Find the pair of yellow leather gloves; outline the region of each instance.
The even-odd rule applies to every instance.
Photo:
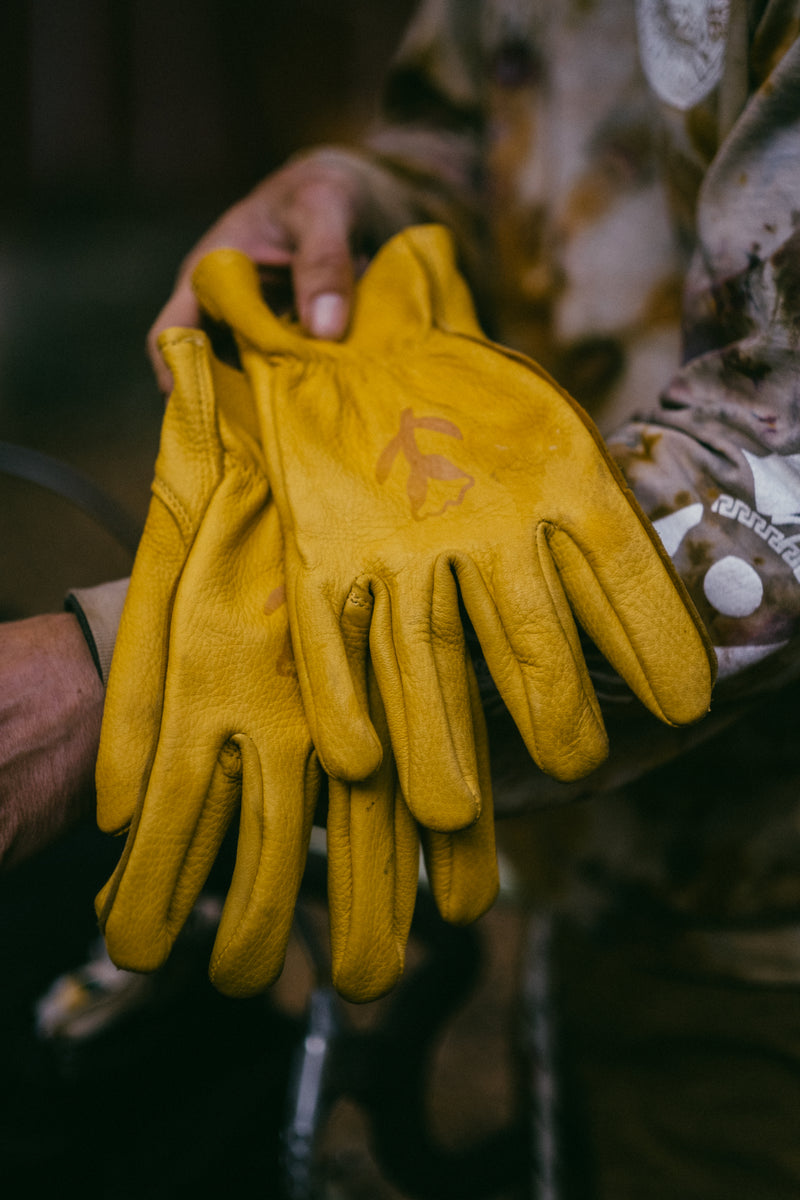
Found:
[[[497,893],[497,872],[486,730],[459,609],[463,601],[493,678],[537,765],[560,779],[577,779],[601,763],[608,751],[604,726],[580,647],[576,619],[647,707],[669,724],[694,722],[709,708],[714,653],[669,560],[585,415],[536,365],[483,337],[445,229],[428,226],[405,230],[380,251],[359,285],[350,332],[342,343],[313,341],[265,307],[255,266],[236,251],[216,251],[200,262],[193,281],[202,308],[236,335],[243,371],[222,364],[198,330],[170,330],[161,344],[176,383],[165,416],[150,507],[111,668],[97,775],[99,824],[108,832],[129,831],[119,866],[96,902],[110,955],[120,966],[149,971],[164,962],[206,879],[231,819],[240,814],[236,861],[212,955],[210,978],[225,993],[247,996],[274,981],[283,962],[323,770],[329,776],[328,879],[333,982],[346,998],[366,1001],[388,990],[401,974],[416,894],[420,834],[433,893],[445,919],[463,924],[485,912]]]

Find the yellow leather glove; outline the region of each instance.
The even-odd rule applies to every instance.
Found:
[[[353,680],[363,673],[362,650],[349,645],[342,626],[366,590],[375,597],[369,645],[407,803],[422,826],[442,831],[465,827],[479,815],[481,803],[458,592],[471,619],[493,678],[536,763],[559,780],[575,779],[589,772],[607,756],[607,736],[583,657],[573,614],[645,705],[667,723],[693,722],[708,710],[714,658],[701,624],[662,547],[584,412],[530,360],[487,341],[479,329],[466,285],[455,267],[450,236],[439,226],[407,229],[382,248],[359,285],[350,333],[344,343],[315,342],[272,315],[261,299],[257,272],[247,258],[231,249],[211,253],[196,268],[194,286],[206,310],[233,327],[257,403],[265,455],[286,542],[287,598],[295,659],[313,743],[328,774],[354,780],[374,771],[381,749]]]
[[[117,870],[98,897],[97,912],[111,958],[121,967],[150,971],[164,962],[204,883],[231,820],[241,805],[236,864],[212,956],[210,976],[223,991],[241,995],[265,987],[280,971],[304,864],[320,778],[299,699],[283,605],[282,539],[257,440],[248,388],[242,375],[213,360],[202,333],[171,330],[162,346],[176,383],[163,422],[150,509],[132,575],[110,673],[97,768],[98,824],[109,833],[131,828]]]
[[[414,903],[418,873],[417,826],[404,802],[391,749],[382,702],[372,669],[367,663],[366,691],[359,690],[384,750],[381,766],[366,782],[345,784],[329,779],[327,830],[328,874],[328,899],[331,929],[332,978],[337,990],[351,1000],[369,1000],[386,991],[400,976]],[[461,925],[474,921],[492,906],[499,888],[487,735],[476,681],[473,675],[470,699],[478,737],[478,761],[486,802],[480,818],[469,829],[449,834],[420,830],[429,884],[440,914],[450,923]],[[364,597],[364,607],[357,610],[366,637],[372,605],[369,595]],[[376,804],[387,815],[383,824],[376,824],[371,814]],[[389,827],[392,814],[395,822],[394,840]]]
[[[111,959],[129,969],[152,970],[165,960],[202,887],[233,815],[240,814],[236,864],[211,959],[210,975],[217,988],[231,995],[253,994],[274,980],[282,964],[306,854],[319,780],[291,656],[283,583],[283,549],[277,515],[269,495],[249,391],[242,375],[218,363],[199,332],[172,330],[161,343],[176,384],[164,420],[150,512],[135,565],[111,670],[97,771],[99,824],[108,832],[130,830],[118,868],[96,901]],[[354,788],[332,780],[329,791],[329,877],[333,981],[350,1000],[370,999],[393,986],[401,972],[417,884],[418,844],[416,828],[396,787],[389,753],[381,773]],[[494,898],[487,893],[496,870],[490,818],[487,833],[449,846],[434,869],[441,910],[450,919],[471,919]],[[364,637],[364,613],[359,610],[351,637]]]

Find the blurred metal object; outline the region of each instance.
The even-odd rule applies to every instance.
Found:
[[[305,1037],[297,1050],[288,1086],[288,1117],[283,1139],[284,1174],[287,1200],[314,1200],[313,1168],[316,1136],[324,1119],[326,1107],[326,1084],[328,1080],[330,1059],[340,1027],[336,994],[330,986],[315,988],[310,999],[308,1024]]]
[[[127,511],[91,480],[69,464],[32,448],[0,440],[0,473],[32,483],[49,491],[75,505],[95,520],[112,535],[117,542],[134,557],[141,534],[140,526]]]
[[[523,982],[523,1007],[524,1039],[529,1063],[530,1081],[531,1200],[559,1200],[559,1096],[557,1050],[557,1032],[551,963],[552,953],[553,920],[547,913],[532,917],[529,928]]]

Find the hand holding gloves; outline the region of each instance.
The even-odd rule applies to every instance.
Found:
[[[97,773],[99,826],[109,832],[129,831],[120,863],[96,901],[110,956],[121,967],[151,971],[165,960],[203,886],[232,818],[240,816],[236,863],[212,954],[210,975],[217,988],[231,995],[253,994],[273,981],[281,969],[306,856],[320,779],[297,683],[286,614],[281,530],[265,472],[249,390],[242,374],[218,362],[198,331],[173,330],[161,342],[176,384],[164,418],[151,505],[130,585],[109,682]],[[418,832],[399,791],[378,692],[365,671],[360,696],[386,746],[381,767],[370,778],[352,785],[330,780],[328,800],[328,860],[333,982],[351,1000],[371,999],[392,987],[401,972],[416,892],[419,857]],[[497,884],[491,810],[482,821],[462,834],[425,840],[431,885],[444,915],[458,923],[474,919],[493,902]],[[354,645],[367,639],[371,606],[367,598],[345,630]]]
[[[714,662],[701,626],[661,547],[586,417],[535,365],[482,336],[444,229],[407,229],[380,252],[360,284],[351,332],[343,344],[312,341],[263,305],[255,266],[235,251],[216,251],[200,263],[194,281],[203,309],[233,328],[245,374],[216,362],[203,335],[186,329],[163,335],[175,387],[165,417],[150,512],[134,571],[110,677],[97,777],[99,824],[108,831],[130,830],[120,864],[97,902],[111,958],[136,970],[162,963],[207,877],[230,820],[240,813],[236,863],[212,956],[211,977],[223,991],[243,996],[267,986],[280,970],[302,874],[322,767],[329,775],[328,874],[334,983],[351,999],[369,999],[390,988],[400,974],[414,904],[420,831],[432,888],[446,919],[471,921],[493,903],[497,885],[486,733],[472,665],[465,647],[460,597],[499,690],[538,765],[560,779],[578,778],[598,765],[608,752],[605,730],[580,647],[574,615],[651,712],[674,724],[694,721],[708,709]]]
[[[605,729],[580,647],[574,616],[646,706],[665,722],[680,724],[698,719],[708,708],[713,669],[709,644],[666,555],[585,414],[533,363],[484,339],[444,228],[432,226],[406,230],[381,250],[360,284],[350,334],[344,343],[314,342],[274,317],[261,300],[257,271],[241,253],[221,250],[206,257],[195,272],[195,286],[204,308],[233,328],[254,396],[266,461],[285,538],[287,603],[295,660],[313,742],[326,772],[340,779],[363,779],[378,765],[380,749],[354,682],[363,675],[366,647],[351,645],[343,625],[369,592],[375,601],[368,643],[406,802],[423,827],[457,830],[477,819],[482,805],[459,596],[477,633],[489,670],[533,757],[543,770],[564,781],[582,777],[603,761],[608,751]]]

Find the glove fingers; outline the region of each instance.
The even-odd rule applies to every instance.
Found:
[[[330,780],[327,833],[328,863],[328,884],[333,984],[342,995],[354,1002],[370,1001],[392,989],[402,974],[408,937],[415,903],[419,864],[419,845],[415,824],[404,804],[388,742],[388,731],[375,680],[370,678],[371,713],[386,748],[380,768],[367,780],[349,785]]]
[[[128,827],[142,798],[157,744],[166,670],[170,621],[175,592],[195,535],[222,476],[222,451],[217,430],[207,342],[198,331],[173,331],[163,336],[161,345],[174,379],[174,388],[166,408],[152,488],[153,495],[130,582],[109,679],[96,774],[98,824],[105,832],[117,832]]]
[[[697,720],[707,712],[713,678],[713,662],[706,635],[669,563],[638,522],[632,530],[629,511],[616,522],[611,512],[608,530],[604,532],[602,560],[585,552],[567,531],[555,529],[543,533],[574,611],[589,636],[648,709],[666,723],[685,724]]]
[[[470,700],[476,743],[481,790],[483,802],[480,817],[470,828],[449,834],[422,830],[422,843],[430,886],[440,913],[447,922],[458,925],[471,923],[485,913],[495,901],[499,888],[488,739],[477,680],[470,666],[469,678]]]
[[[369,624],[372,611],[372,599],[367,589],[355,583],[340,608],[322,595],[310,576],[301,572],[297,575],[296,587],[289,600],[293,650],[306,714],[313,742],[321,764],[329,777],[341,780],[362,780],[370,776],[380,765],[382,753],[380,740],[370,720],[365,698]]]
[[[275,981],[282,967],[307,854],[315,805],[319,788],[319,769],[309,743],[278,747],[279,771],[266,771],[253,738],[238,734],[233,739],[241,756],[241,810],[236,862],[211,957],[210,978],[216,988],[227,995],[241,997],[258,993]],[[270,744],[266,733],[259,740],[265,746]]]
[[[491,594],[473,561],[459,559],[455,565],[464,603],[477,635],[490,673],[534,760],[542,770],[563,782],[583,777],[603,762],[608,752],[608,742],[600,710],[584,660],[575,623],[546,544],[540,542],[536,559],[526,566],[518,554],[504,576],[499,566],[494,569]]]
[[[152,971],[164,963],[204,884],[239,801],[241,785],[238,757],[218,753],[219,743],[201,734],[180,763],[159,749],[145,800],[129,833],[124,852],[111,880],[97,897],[96,907],[110,957],[119,967],[142,971]]]
[[[267,353],[288,349],[295,352],[302,351],[303,338],[275,316],[264,302],[259,275],[255,264],[240,251],[230,248],[223,248],[208,252],[193,270],[192,287],[203,309],[213,318],[230,326],[236,333]]]
[[[162,710],[168,652],[169,618],[186,549],[177,525],[157,497],[153,497],[124,606],[105,698],[102,732],[96,767],[97,825],[106,833],[116,833],[128,828],[143,797],[155,753]]]
[[[428,225],[405,229],[385,244],[371,262],[357,293],[357,301],[348,336],[348,342],[357,348],[362,343],[371,355],[382,349],[404,353],[413,335],[422,340],[434,322],[439,328],[481,336],[481,332],[467,285],[457,270],[452,234],[442,226]]]
[[[472,825],[481,811],[481,794],[469,697],[468,658],[458,606],[457,588],[448,561],[442,557],[436,564],[430,586],[412,580],[402,589],[377,588],[370,638],[370,650],[386,713],[403,793],[409,808],[420,825],[446,833]]]

